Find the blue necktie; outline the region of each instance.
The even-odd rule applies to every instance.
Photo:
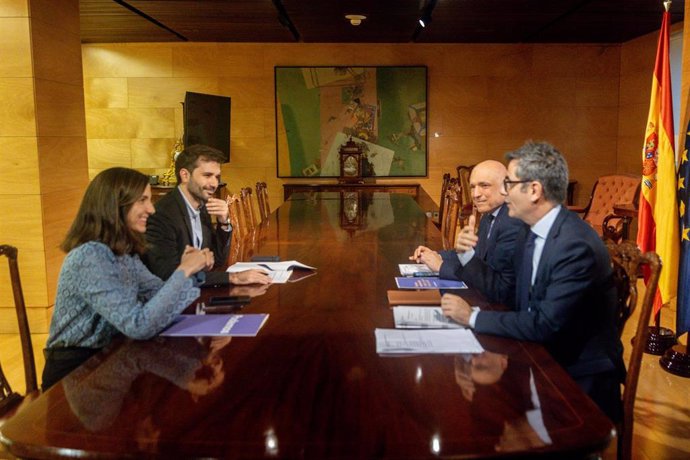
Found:
[[[532,266],[535,244],[535,242],[537,235],[531,231],[530,232],[525,245],[521,269],[519,274],[517,287],[518,295],[518,308],[521,310],[528,310],[529,300],[529,295],[531,286],[532,272]]]
[[[490,236],[490,231],[493,224],[494,218],[493,214],[487,214],[480,220],[480,226],[478,234],[479,240],[476,248],[476,252],[482,260],[486,260],[488,251],[488,240]]]

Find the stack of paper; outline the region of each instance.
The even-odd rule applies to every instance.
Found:
[[[437,277],[421,277],[417,278],[403,277],[396,277],[395,279],[398,288],[403,289],[467,289],[467,285],[461,281],[441,279]]]
[[[229,273],[235,273],[253,269],[263,270],[263,271],[267,272],[273,283],[282,284],[287,282],[292,274],[292,270],[297,269],[316,270],[316,268],[301,263],[294,260],[290,261],[278,262],[238,262],[228,267],[226,271]]]
[[[427,265],[423,264],[399,264],[399,268],[401,276],[438,276],[438,272],[433,272]]]
[[[180,315],[170,327],[159,334],[162,336],[191,336],[195,337],[204,336],[256,336],[258,332],[264,324],[268,318],[268,314],[215,314],[213,315]]]
[[[445,354],[468,353],[480,353],[484,351],[471,330],[467,329],[439,330],[415,330],[393,329],[375,329],[377,354]]]
[[[463,328],[463,326],[447,317],[443,315],[441,307],[398,306],[393,308],[394,319],[396,328],[456,329]]]

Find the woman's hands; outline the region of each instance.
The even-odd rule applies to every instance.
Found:
[[[177,269],[183,271],[188,278],[198,272],[211,269],[214,265],[214,253],[207,248],[203,249],[198,249],[191,246],[186,246],[179,265]]]

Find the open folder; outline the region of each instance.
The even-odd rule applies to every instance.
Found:
[[[252,269],[257,269],[267,271],[288,271],[296,269],[316,270],[317,269],[294,260],[290,261],[276,262],[238,262],[228,267],[226,271],[229,273],[233,273],[240,272]]]
[[[298,276],[292,277],[293,270],[306,271],[310,275],[315,273],[316,268],[304,264],[294,260],[281,262],[237,262],[226,269],[227,273],[235,273],[253,269],[261,270],[267,273],[273,283],[279,284],[283,284],[289,281],[295,281],[308,276]]]

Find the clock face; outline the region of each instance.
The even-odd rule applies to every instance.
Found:
[[[359,166],[357,160],[354,156],[347,156],[343,162],[343,176],[356,176],[359,174],[358,167]]]

